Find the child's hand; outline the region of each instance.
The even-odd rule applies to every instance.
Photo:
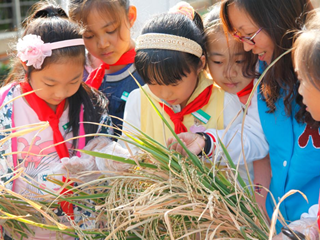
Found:
[[[184,133],[177,134],[180,139],[192,153],[196,155],[200,154],[205,145],[205,141],[201,135],[193,133],[188,132],[184,132]],[[185,151],[182,147],[177,141],[174,137],[170,137],[167,141],[167,146],[171,149],[169,150],[174,150],[180,153],[185,156],[186,155],[187,155]]]
[[[100,171],[117,172],[121,172],[126,171],[130,168],[131,164],[127,164],[103,158],[96,158],[96,162],[97,166]],[[130,154],[128,150],[122,147],[119,143],[115,142],[110,142],[109,144],[104,147],[100,152],[104,153],[121,157],[126,158],[130,158]]]
[[[62,158],[61,161],[64,169],[67,169],[71,175],[76,175],[82,172],[87,171],[98,171],[98,169],[95,161],[95,157],[85,154],[81,154],[81,157],[75,156],[74,156],[70,158]],[[83,149],[83,150],[90,151],[101,152],[102,149],[108,145],[112,141],[105,137],[99,137],[91,140]]]
[[[86,155],[81,157],[75,156],[68,158],[66,157],[61,159],[61,162],[64,168],[68,170],[71,175],[74,175],[81,172],[86,171],[92,171],[97,170],[97,168],[95,164],[94,157],[88,156],[90,155]]]

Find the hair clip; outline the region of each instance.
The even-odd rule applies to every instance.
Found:
[[[19,39],[16,47],[17,51],[17,55],[21,61],[26,62],[26,66],[32,66],[36,69],[41,69],[44,59],[52,55],[52,50],[57,49],[74,46],[80,45],[84,45],[84,42],[82,38],[66,40],[50,43],[44,43],[38,35],[29,34]]]
[[[191,20],[193,20],[195,15],[194,9],[189,3],[182,1],[178,3],[169,10],[169,13],[178,13],[182,14],[186,16]]]

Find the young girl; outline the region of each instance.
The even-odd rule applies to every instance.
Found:
[[[205,64],[205,48],[202,31],[203,27],[201,19],[190,6],[189,10],[192,20],[183,14],[171,13],[159,15],[150,20],[144,27],[141,35],[137,40],[135,64],[146,85],[143,87],[176,133],[186,132],[188,131],[202,135],[207,128],[223,129],[228,125],[241,109],[241,106],[236,96],[225,92],[213,84],[212,80],[207,78],[203,71]],[[128,125],[131,124],[139,129],[165,146],[166,141],[172,134],[159,117],[149,102],[145,94],[139,88],[130,94],[124,116],[125,123],[124,130],[133,129]],[[195,17],[200,26],[195,25]],[[205,151],[210,151],[210,147]],[[239,117],[236,122],[241,120]]]
[[[121,129],[124,109],[128,95],[134,89],[138,87],[134,79],[136,79],[142,86],[143,82],[138,74],[134,65],[135,49],[135,44],[131,36],[130,30],[136,19],[136,8],[130,5],[129,0],[72,0],[69,7],[69,12],[70,18],[77,22],[82,24],[85,28],[83,35],[84,42],[87,49],[92,56],[104,62],[88,77],[87,84],[101,91],[107,96],[110,101],[109,108],[109,114],[116,117],[112,119],[114,124]],[[115,129],[115,133],[119,134],[121,132]]]
[[[54,145],[75,136],[99,132],[112,133],[111,129],[101,128],[92,124],[85,124],[81,122],[95,122],[110,125],[111,121],[106,112],[108,102],[103,95],[88,87],[82,80],[85,61],[85,48],[77,25],[70,22],[61,8],[41,2],[35,6],[35,13],[30,16],[21,39],[17,42],[17,61],[10,75],[6,81],[6,85],[0,90],[0,105],[7,103],[0,109],[0,128],[7,131],[1,135],[1,139],[11,132],[10,128],[28,128],[28,125],[47,121],[50,126],[40,131],[34,131],[6,141],[1,147],[0,167],[1,171],[1,183],[9,182],[6,187],[26,197],[39,200],[45,192],[29,184],[26,180],[46,190],[53,191],[59,191],[60,187],[46,180],[46,176],[54,174],[53,169],[60,164],[60,158],[69,157],[77,153],[72,149],[82,149],[90,139],[84,138]],[[65,202],[61,202],[61,209],[56,212],[64,224],[68,223],[67,217],[79,222],[81,219],[80,210]],[[54,232],[31,227],[35,234],[27,239],[57,239]],[[22,176],[13,181],[9,181],[14,175],[13,171],[23,168]],[[11,229],[5,229],[6,233],[12,235],[12,239],[18,239],[18,233],[9,232]],[[33,90],[37,91],[25,96],[20,96]],[[64,236],[64,239],[75,239],[69,236]],[[63,176],[62,181],[67,181]]]
[[[319,67],[320,51],[320,16],[319,12],[312,12],[305,25],[297,34],[297,38],[293,45],[293,52],[292,56],[295,69],[299,82],[300,82],[298,91],[303,98],[303,104],[307,107],[306,109],[311,115],[314,120],[320,121],[320,108],[319,104],[320,96],[320,71]],[[301,219],[293,222],[288,226],[293,230],[299,231],[307,237],[306,239],[314,240],[319,239],[320,218],[317,219],[318,207],[318,203],[309,208],[308,213],[301,214]],[[282,239],[282,234],[281,234],[273,239]],[[317,187],[314,191],[318,194],[319,190]]]
[[[214,5],[204,20],[205,26],[205,32],[207,52],[207,65],[214,82],[220,86],[225,91],[232,94],[236,94],[244,109],[249,96],[252,91],[254,80],[257,76],[255,71],[256,67],[256,58],[251,56],[252,54],[244,51],[242,43],[238,42],[230,35],[226,36],[219,16],[220,12],[220,3]],[[251,139],[257,135],[257,140],[264,139],[264,135],[258,133],[262,133],[261,124],[257,112],[255,101],[250,104],[247,110],[247,114],[245,120],[250,122],[250,128],[244,128],[245,137],[252,135]],[[230,153],[233,157],[233,152],[240,152],[241,144],[238,143],[241,141],[241,131],[242,123],[237,126],[228,130],[228,133],[223,130],[212,130],[212,134],[218,134],[228,137],[233,135],[233,140],[228,144]],[[266,141],[260,141],[260,145],[257,145],[259,155],[252,157],[246,155],[246,161],[250,172],[257,173],[253,169],[256,164],[262,164],[266,167],[270,166],[268,158],[260,160],[267,151],[268,147]],[[250,177],[256,187],[256,189],[260,194],[256,194],[256,199],[263,209],[265,209],[265,200],[268,193],[262,189],[257,188],[266,178],[262,173]],[[237,162],[239,155],[232,158]],[[245,171],[240,175],[246,176]],[[240,173],[245,169],[239,169]],[[248,182],[247,178],[244,179]],[[252,162],[254,160],[259,160]]]

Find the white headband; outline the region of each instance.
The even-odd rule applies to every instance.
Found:
[[[192,40],[187,38],[174,35],[166,34],[152,33],[148,33],[146,34],[140,35],[137,40],[136,46],[136,50],[143,49],[160,49],[177,51],[186,52],[194,55],[200,58],[202,55],[202,47],[196,42]]]

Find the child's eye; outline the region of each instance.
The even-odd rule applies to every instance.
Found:
[[[49,85],[51,84],[44,83],[45,85],[49,87],[53,87],[55,85]]]
[[[94,35],[92,34],[87,33],[83,34],[83,37],[86,39],[90,39],[94,37]]]
[[[78,83],[80,81],[78,80],[74,82],[69,83],[73,85]]]
[[[117,30],[117,28],[115,28],[115,29],[110,31],[106,31],[107,34],[112,34],[116,32]]]
[[[84,36],[85,39],[92,39],[93,38],[93,34],[92,36]]]
[[[214,64],[222,64],[222,61],[213,61]]]

